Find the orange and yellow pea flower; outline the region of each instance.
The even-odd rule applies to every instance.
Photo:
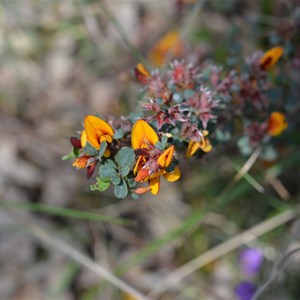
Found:
[[[148,181],[148,186],[136,189],[135,192],[138,194],[142,194],[149,191],[155,195],[159,192],[160,186],[160,176],[163,176],[168,182],[174,182],[180,178],[180,170],[176,166],[173,172],[167,172],[165,168],[169,167],[173,159],[174,151],[174,145],[171,146],[163,151],[155,147],[155,145],[159,140],[157,134],[151,126],[143,120],[138,120],[133,126],[131,138],[132,146],[138,156],[139,156],[133,171],[136,176],[135,181],[138,182],[143,182]]]
[[[266,71],[271,69],[273,65],[275,65],[283,53],[283,48],[281,47],[275,47],[264,53],[264,54],[260,60],[259,64],[262,70],[266,70]]]
[[[100,146],[103,141],[106,141],[107,143],[111,143],[113,138],[114,131],[110,125],[99,117],[92,115],[87,115],[84,120],[84,129],[81,134],[80,140],[81,148],[84,148],[88,142],[91,146],[98,150],[100,149]],[[79,169],[92,166],[96,163],[90,156],[83,152],[80,156],[75,159],[73,166]],[[107,148],[104,153],[104,157],[109,157],[111,152]]]
[[[102,142],[112,143],[114,132],[113,128],[105,121],[98,117],[94,115],[89,115],[85,117],[84,122],[84,130],[82,133],[81,138],[81,142],[83,148],[88,141],[95,149],[99,150]]]
[[[170,31],[158,41],[156,45],[151,49],[149,57],[151,62],[156,66],[161,66],[165,61],[165,60],[169,53],[174,56],[177,57],[181,55],[182,55],[184,46],[182,40],[181,41],[179,32],[175,31]]]
[[[285,115],[279,112],[273,112],[270,116],[268,120],[267,131],[270,136],[277,136],[281,134],[288,126],[288,122],[286,120]]]
[[[195,153],[199,148],[205,152],[208,152],[212,150],[212,146],[210,143],[209,139],[207,138],[208,132],[207,130],[203,130],[202,132],[203,136],[200,141],[200,142],[194,140],[190,140],[188,146],[188,148],[185,155],[187,159],[188,158],[189,158],[195,154]]]

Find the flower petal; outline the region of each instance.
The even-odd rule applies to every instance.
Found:
[[[161,154],[158,158],[157,163],[163,168],[165,168],[169,166],[172,160],[174,151],[174,145],[172,145]]]
[[[146,84],[148,83],[148,79],[152,76],[151,75],[148,70],[147,70],[143,64],[139,63],[138,63],[135,69],[134,68],[136,78],[141,82],[141,83]]]
[[[145,180],[149,175],[149,169],[142,169],[144,168],[140,169],[135,179],[136,182],[141,182],[145,181]]]
[[[84,127],[86,132],[87,140],[94,148],[99,149],[100,147],[100,141],[101,137],[106,135],[111,136],[113,136],[114,132],[111,126],[105,121],[96,116],[92,115],[89,115],[85,117],[84,122]]]
[[[265,53],[260,60],[259,64],[262,70],[269,70],[279,59],[282,55],[283,51],[283,48],[281,47],[275,47],[265,52]]]
[[[148,148],[148,144],[155,145],[158,141],[158,137],[156,133],[152,127],[147,123],[143,120],[138,120],[134,125],[132,130],[131,139],[133,149],[146,148]]]
[[[72,166],[77,167],[75,168],[81,169],[87,167],[87,164],[88,160],[90,157],[86,155],[79,157],[74,160],[76,161],[74,161]]]
[[[281,134],[288,126],[288,124],[285,117],[282,113],[278,112],[273,112],[269,118],[268,120],[268,124],[267,131],[270,136],[277,136]]]
[[[212,144],[211,146],[210,142],[208,138],[204,137],[201,141],[199,145],[201,149],[205,152],[208,152],[212,150]]]
[[[135,193],[140,195],[143,194],[144,194],[150,190],[150,187],[148,186],[146,187],[138,188],[134,191]]]
[[[159,176],[154,178],[153,178],[149,180],[149,182],[150,192],[154,195],[158,194],[160,187],[160,178]]]
[[[81,134],[81,138],[80,139],[81,143],[81,147],[84,148],[87,142],[87,137],[86,132],[84,129]]]
[[[193,141],[195,140],[190,140],[187,151],[186,152],[186,158],[189,158],[194,155],[194,154],[198,149],[200,147],[199,142]]]
[[[176,181],[180,178],[181,174],[180,173],[180,169],[176,166],[173,172],[168,172],[163,175],[166,180],[170,182],[172,182]]]

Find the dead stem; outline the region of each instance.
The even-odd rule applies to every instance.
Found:
[[[170,287],[173,286],[189,275],[193,273],[200,268],[225,255],[241,246],[241,245],[246,244],[271,231],[293,219],[297,216],[299,208],[297,209],[289,209],[263,222],[262,222],[243,232],[234,236],[234,237],[219,245],[211,249],[192,260],[180,267],[168,276],[156,287],[147,295],[150,297],[155,299]]]
[[[24,229],[43,243],[45,246],[50,247],[58,251],[71,258],[79,264],[83,266],[96,274],[100,277],[106,280],[119,289],[137,299],[142,300],[149,300],[149,298],[143,295],[138,291],[134,288],[104,268],[76,249],[72,246],[57,238],[52,233],[50,234],[39,225],[34,223],[29,219],[22,216],[12,209],[6,208],[6,212],[9,213],[10,217]]]

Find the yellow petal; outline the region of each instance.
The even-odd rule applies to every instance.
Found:
[[[84,129],[81,134],[81,140],[80,138],[81,142],[81,147],[84,148],[87,142],[87,137],[86,132]]]
[[[193,141],[195,140],[190,140],[187,151],[185,156],[187,157],[185,158],[189,158],[194,155],[194,154],[199,148],[200,147],[199,142]]]
[[[268,126],[267,131],[270,136],[277,136],[281,134],[288,126],[288,124],[285,117],[282,113],[278,112],[273,112],[269,118],[268,121]]]
[[[103,155],[105,158],[111,157],[110,156],[111,153],[109,149],[106,149]]]
[[[158,159],[157,162],[162,168],[165,168],[169,166],[172,160],[174,151],[174,145],[172,145],[161,154]]]
[[[176,181],[180,178],[181,174],[180,173],[180,169],[176,166],[173,172],[168,172],[163,175],[166,180],[170,182],[172,182]]]
[[[133,149],[148,148],[148,144],[155,145],[158,141],[158,137],[156,133],[152,127],[147,123],[143,120],[138,120],[134,125],[132,130],[131,139]]]
[[[160,187],[160,178],[159,176],[154,178],[153,178],[149,180],[149,182],[150,192],[154,195],[158,194]]]
[[[201,141],[199,145],[201,149],[205,152],[208,152],[212,150],[212,147],[209,140],[205,137],[201,140]]]
[[[89,115],[85,117],[84,122],[84,126],[86,133],[87,137],[87,141],[95,148],[98,149],[100,148],[100,140],[103,135],[106,135],[113,136],[114,132],[112,128],[108,123],[96,116],[92,115]]]
[[[275,47],[265,52],[265,53],[262,57],[259,64],[260,64],[260,67],[264,70],[269,70],[279,59],[282,55],[283,51],[283,48],[281,47]]]

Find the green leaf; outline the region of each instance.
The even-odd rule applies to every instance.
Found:
[[[121,180],[121,179],[118,174],[116,174],[112,176],[111,181],[114,185],[116,185],[120,184]]]
[[[62,157],[62,160],[71,160],[77,158],[79,154],[79,149],[75,147],[72,147],[72,151],[69,154]]]
[[[184,90],[183,93],[184,98],[188,99],[189,98],[193,96],[194,96],[195,92],[193,90],[187,89],[188,90]]]
[[[70,154],[66,155],[61,158],[63,160],[71,160],[75,158],[77,158],[73,155],[72,151]]]
[[[130,171],[130,168],[127,166],[125,166],[121,168],[120,173],[121,171],[121,176],[124,177],[128,175]]]
[[[73,147],[72,152],[75,157],[78,157],[80,152],[79,149],[80,148]]]
[[[42,213],[63,217],[79,219],[84,220],[104,222],[118,224],[132,224],[132,221],[124,219],[118,218],[113,217],[89,211],[71,209],[69,208],[65,208],[58,206],[51,206],[42,204],[32,203],[14,203],[11,201],[6,201],[0,200],[0,207],[12,207],[20,209],[25,209]]]
[[[173,99],[175,103],[181,103],[183,100],[183,98],[181,94],[180,93],[176,93],[173,95]]]
[[[115,162],[116,161],[119,167],[121,167],[121,168],[126,166],[131,167],[135,159],[135,155],[133,150],[130,148],[128,147],[124,147],[116,154],[115,158]]]
[[[110,181],[106,179],[102,178],[97,177],[99,178],[95,179],[97,180],[98,190],[100,191],[104,191],[108,189],[110,185]]]
[[[109,165],[106,164],[102,165],[99,169],[99,176],[102,178],[113,178],[111,177],[117,174],[117,173],[116,169]]]
[[[171,163],[165,170],[165,171],[170,173],[173,172],[176,166],[177,165],[173,162],[171,162]]]
[[[97,155],[99,151],[92,146],[88,141],[83,149],[86,154],[90,156],[95,156]]]
[[[109,159],[108,158],[105,162],[105,164],[110,166],[116,169],[117,169],[117,165],[116,164],[113,160]]]
[[[120,184],[115,186],[114,191],[115,196],[119,199],[123,199],[127,196],[128,192],[128,188],[126,183],[125,180],[122,180]]]
[[[129,114],[129,118],[132,123],[134,123],[143,116],[143,112],[133,112]]]
[[[139,199],[139,195],[134,192],[132,192],[131,195],[132,199],[137,200]]]
[[[137,184],[137,182],[136,182],[134,177],[131,175],[127,177],[127,182],[129,187],[132,188],[136,186]]]
[[[161,141],[161,142],[163,146],[164,149],[167,143],[168,139],[169,138],[165,135],[163,135]]]
[[[107,143],[104,141],[103,141],[100,146],[99,153],[99,157],[102,157],[107,147]]]
[[[162,151],[164,148],[164,147],[161,141],[158,141],[155,145],[155,147]]]
[[[113,134],[113,139],[120,139],[124,136],[124,132],[123,128],[118,128],[120,129],[116,130],[114,136]]]

